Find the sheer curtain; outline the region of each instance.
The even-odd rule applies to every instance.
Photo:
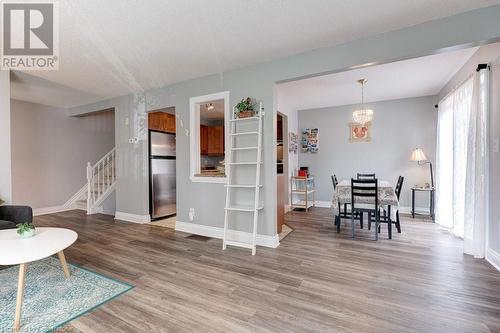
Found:
[[[469,118],[470,118],[472,103],[474,78],[472,77],[465,82],[452,94],[453,98],[453,156],[453,221],[454,221],[452,229],[453,234],[459,237],[463,237],[464,233],[464,219],[466,207],[465,199],[466,191],[467,152],[468,146]]]
[[[453,97],[450,95],[439,103],[438,108],[438,127],[437,138],[436,161],[436,222],[448,229],[453,230],[453,171],[453,159]]]
[[[436,194],[436,222],[447,228],[455,235],[464,239],[464,252],[480,257],[484,256],[486,221],[486,204],[487,194],[485,190],[485,179],[487,174],[488,98],[489,87],[487,70],[481,70],[469,78],[439,103],[438,116]]]
[[[488,173],[488,136],[489,80],[489,70],[482,70],[474,76],[474,85],[471,110],[469,120],[469,127],[467,147],[467,165],[466,169],[465,198],[466,208],[464,218],[464,252],[482,258],[485,256],[485,251],[487,220],[488,216],[487,211],[487,191],[486,184]]]

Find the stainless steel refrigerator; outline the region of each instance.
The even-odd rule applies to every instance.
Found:
[[[150,211],[152,219],[156,219],[171,216],[176,214],[176,151],[175,134],[171,134],[150,130],[149,137],[150,185]]]

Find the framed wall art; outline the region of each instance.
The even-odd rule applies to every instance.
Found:
[[[349,123],[349,131],[350,133],[349,138],[349,142],[353,143],[362,142],[371,142],[371,123],[360,124],[358,123]]]
[[[289,132],[289,152],[294,152],[292,153],[297,154],[298,151],[299,139],[297,134],[292,132]]]
[[[317,153],[319,150],[319,129],[317,128],[307,128],[302,130],[302,139],[301,144],[302,148],[302,152],[306,152]]]

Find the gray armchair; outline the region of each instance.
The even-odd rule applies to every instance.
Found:
[[[32,208],[28,206],[18,206],[4,205],[0,207],[0,230],[5,229],[9,229],[16,228],[16,224],[23,223],[32,223],[33,215]]]

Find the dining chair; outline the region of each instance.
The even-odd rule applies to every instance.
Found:
[[[378,229],[380,221],[380,215],[378,201],[378,179],[355,179],[351,178],[351,215],[352,237],[354,240],[355,229],[354,220],[355,214],[362,214],[366,212],[370,217],[373,213],[375,217],[375,240],[378,240]]]
[[[375,173],[365,174],[357,173],[357,178],[358,180],[369,179],[375,179],[376,177]]]
[[[371,173],[367,174],[357,173],[357,178],[358,180],[367,179],[374,179],[376,178],[375,173]],[[360,221],[361,228],[363,228],[364,213],[359,213]],[[371,218],[369,214],[369,223],[370,225]]]
[[[398,200],[399,201],[402,188],[404,180],[404,178],[403,176],[399,176],[398,179],[395,189],[395,193]],[[401,233],[400,219],[399,216],[399,208],[396,212],[396,221],[395,223],[398,233]]]
[[[399,176],[395,187],[395,193],[398,200],[399,201],[402,188],[404,180],[404,176]],[[396,226],[398,233],[401,233],[401,228],[399,214],[399,208],[396,212],[396,220],[394,221],[390,220]],[[384,208],[383,213],[383,217],[381,217],[380,223],[388,223],[389,219],[387,215],[387,212]],[[368,230],[371,230],[371,225],[372,219],[370,215],[368,223]],[[379,234],[381,232],[380,228],[380,224],[379,226],[378,231]]]
[[[347,215],[347,203],[344,203],[343,207],[344,209],[343,213],[341,209],[341,205],[339,202],[339,215],[338,220],[335,221],[335,224],[340,223],[340,219],[342,216],[342,214],[345,218]],[[335,192],[338,184],[338,180],[336,175],[334,173],[332,176],[331,174],[332,184]]]
[[[336,176],[335,174],[331,176],[333,187],[335,191],[338,184],[338,181]]]

